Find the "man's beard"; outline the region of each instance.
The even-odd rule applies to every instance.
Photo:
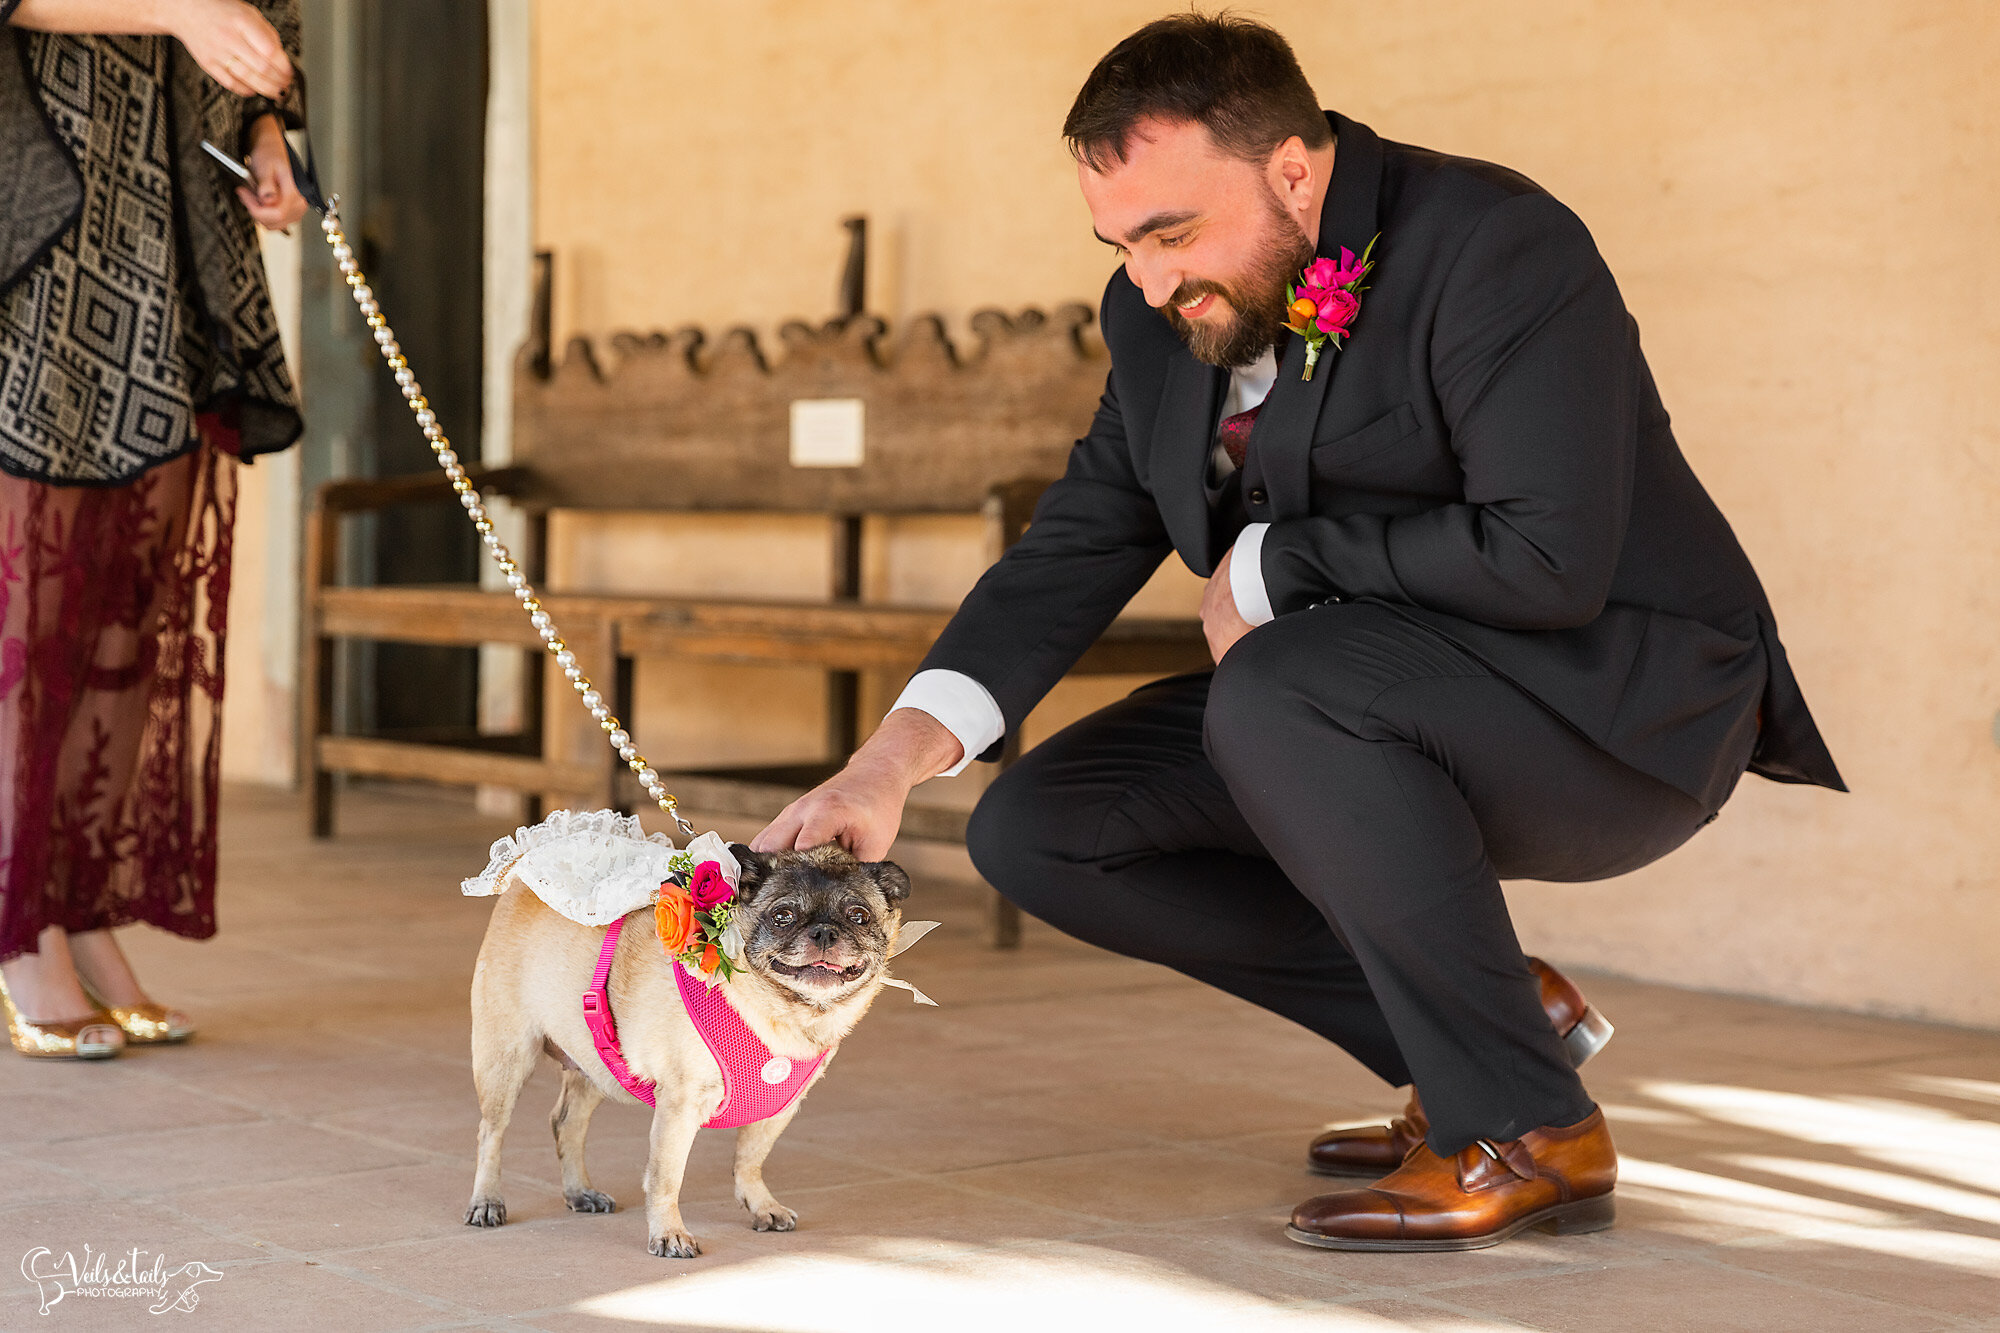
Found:
[[[1234,282],[1226,284],[1205,280],[1185,281],[1163,308],[1169,323],[1198,360],[1224,368],[1238,368],[1253,363],[1276,346],[1285,330],[1287,285],[1294,283],[1314,255],[1315,245],[1274,197],[1267,199],[1268,228],[1246,272]],[[1213,292],[1235,313],[1227,325],[1190,321],[1180,314],[1178,306]]]

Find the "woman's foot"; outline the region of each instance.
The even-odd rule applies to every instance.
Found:
[[[46,928],[37,939],[38,953],[25,954],[0,965],[0,972],[16,1010],[33,1022],[56,1023],[84,1021],[100,1016],[100,1007],[86,996],[69,947],[69,937],[60,927]]]
[[[130,1041],[145,1044],[182,1042],[194,1034],[194,1024],[186,1014],[154,1003],[144,990],[111,931],[100,930],[69,935],[69,948],[82,991],[106,1007]]]
[[[81,986],[87,987],[107,1006],[131,1006],[149,1004],[150,1000],[110,930],[96,930],[68,935],[68,950]]]
[[[73,962],[66,933],[58,927],[50,927],[38,936],[38,953],[23,955],[0,965],[0,992],[5,998],[11,1043],[25,1055],[103,1058],[117,1054],[126,1043],[126,1034],[84,991]]]

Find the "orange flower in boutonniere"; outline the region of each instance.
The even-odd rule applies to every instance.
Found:
[[[1358,258],[1349,249],[1341,248],[1339,261],[1318,257],[1304,269],[1299,283],[1288,287],[1287,328],[1305,340],[1307,351],[1302,379],[1310,380],[1322,347],[1329,343],[1336,352],[1347,335],[1360,307],[1359,293],[1366,289],[1363,280],[1374,266],[1371,257],[1379,232]]]

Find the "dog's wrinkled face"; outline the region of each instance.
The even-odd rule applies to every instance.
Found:
[[[901,903],[911,891],[907,874],[892,862],[861,862],[835,843],[808,850],[758,854],[738,844],[731,849],[742,867],[736,898],[747,967],[808,1004],[827,1005],[845,998],[880,972],[887,958]]]

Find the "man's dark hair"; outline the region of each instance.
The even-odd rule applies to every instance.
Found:
[[[1063,134],[1073,155],[1097,172],[1124,161],[1135,124],[1146,118],[1203,124],[1221,150],[1261,165],[1282,142],[1296,134],[1308,148],[1324,147],[1331,139],[1330,126],[1285,37],[1266,25],[1224,12],[1211,16],[1190,12],[1153,21],[1123,40],[1098,62],[1079,92],[1065,120]]]

